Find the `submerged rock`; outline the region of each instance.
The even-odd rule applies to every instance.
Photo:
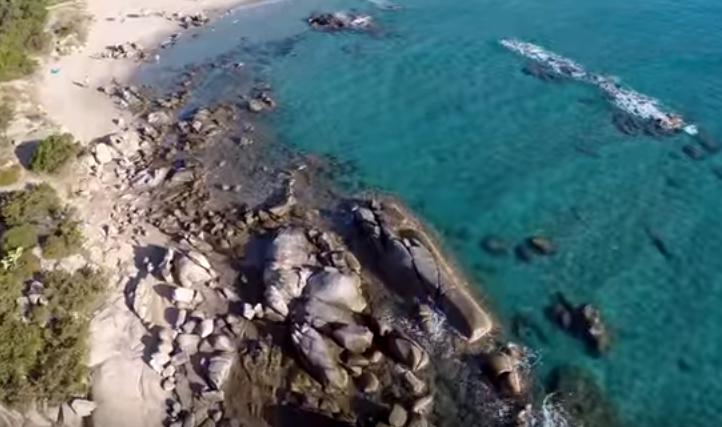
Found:
[[[563,365],[554,369],[549,379],[549,392],[557,393],[559,402],[573,418],[588,426],[621,427],[622,423],[616,409],[591,374],[578,367],[567,365]]]

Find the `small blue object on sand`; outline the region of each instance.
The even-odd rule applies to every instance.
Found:
[[[51,69],[51,74],[58,74],[60,72],[60,68],[55,68]]]

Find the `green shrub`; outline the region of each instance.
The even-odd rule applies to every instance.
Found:
[[[25,224],[19,226],[13,227],[6,231],[2,237],[2,252],[6,253],[17,248],[30,249],[37,245],[38,237],[36,229],[32,224]]]
[[[48,222],[48,217],[53,218],[61,211],[61,202],[55,190],[49,185],[45,183],[35,185],[30,185],[26,189],[6,194],[0,201],[0,219],[9,227],[26,223],[32,223],[34,224]]]
[[[55,232],[45,238],[41,246],[43,253],[43,257],[49,259],[58,259],[77,254],[82,248],[84,242],[84,238],[81,227],[81,223],[69,217],[65,217],[59,224]]]
[[[19,181],[21,173],[21,167],[17,165],[12,166],[0,169],[0,187],[13,185]]]
[[[35,172],[52,174],[60,172],[63,168],[76,157],[79,151],[79,145],[75,143],[72,134],[54,134],[49,136],[41,141],[33,154],[29,165],[29,169]]]
[[[10,80],[30,74],[35,69],[36,63],[32,55],[43,50],[47,43],[48,38],[44,31],[45,23],[47,17],[46,0],[16,0],[8,1],[0,1],[0,81]]]
[[[33,308],[27,322],[19,321],[15,300],[22,293],[23,283],[13,272],[0,272],[0,342],[13,344],[0,346],[0,402],[11,405],[40,399],[55,403],[67,399],[69,395],[85,394],[88,374],[86,363],[89,316],[105,289],[106,278],[98,271],[85,267],[72,274],[60,270],[45,273],[39,278],[45,286],[45,295],[48,299],[48,306]]]

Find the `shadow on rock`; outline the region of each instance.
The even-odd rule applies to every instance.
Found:
[[[303,426],[326,427],[352,427],[352,424],[334,419],[324,415],[314,412],[286,405],[275,405],[267,408],[265,412],[265,418],[269,425],[276,427],[290,427]]]
[[[33,140],[31,141],[23,142],[15,148],[15,154],[22,166],[29,170],[30,163],[34,153],[36,150],[40,142],[39,140]]]

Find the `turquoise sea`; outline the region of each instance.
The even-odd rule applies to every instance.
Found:
[[[722,155],[710,154],[698,161],[683,155],[683,146],[696,143],[688,134],[661,139],[625,135],[612,125],[612,108],[594,88],[571,82],[545,82],[523,73],[524,59],[498,46],[499,38],[514,37],[530,41],[581,63],[590,70],[617,76],[622,83],[657,99],[722,142],[722,2],[711,0],[477,0],[465,1],[397,0],[404,10],[388,11],[362,0],[297,0],[249,6],[164,54],[162,62],[149,70],[205,60],[227,52],[234,60],[258,64],[281,106],[267,121],[282,142],[303,152],[332,155],[354,166],[354,172],[340,182],[351,191],[374,188],[398,195],[442,233],[444,243],[478,285],[479,291],[508,327],[522,318],[528,326],[517,339],[539,351],[539,372],[543,374],[561,363],[573,363],[589,370],[615,403],[627,427],[718,427],[722,425],[722,181],[714,171],[722,167]],[[598,306],[614,337],[611,352],[602,358],[590,358],[581,344],[551,323],[543,312],[557,291],[575,303],[589,302]],[[352,9],[371,14],[383,28],[379,34],[324,34],[310,31],[303,22],[310,12]],[[512,256],[496,257],[484,252],[479,243],[487,235],[499,236],[512,247],[534,233],[552,238],[558,254],[526,263]],[[226,82],[219,71],[202,86],[208,99],[222,95]],[[662,240],[667,256],[654,245],[650,233]]]

